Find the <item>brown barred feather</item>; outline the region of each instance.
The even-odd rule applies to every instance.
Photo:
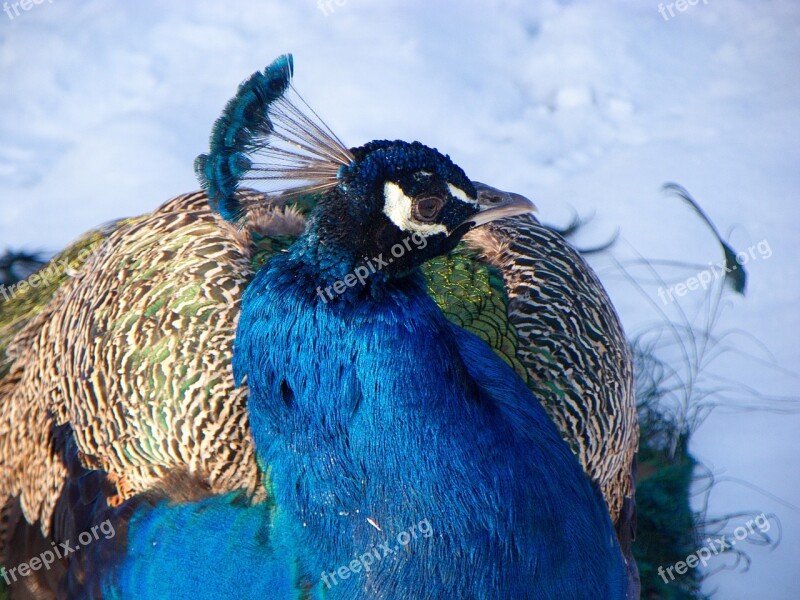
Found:
[[[52,513],[67,473],[55,454],[49,434],[53,424],[70,423],[86,467],[104,469],[117,484],[120,500],[155,487],[177,469],[202,477],[215,492],[243,489],[256,500],[264,497],[263,479],[256,465],[245,412],[246,388],[234,388],[230,362],[240,297],[252,274],[250,261],[255,250],[251,235],[298,235],[305,221],[295,210],[261,196],[262,207],[248,215],[248,227],[239,231],[209,210],[206,195],[197,193],[175,198],[150,215],[125,223],[115,229],[55,294],[51,301],[18,333],[6,351],[12,362],[0,385],[0,495],[17,497],[28,522],[39,522],[47,535]]]

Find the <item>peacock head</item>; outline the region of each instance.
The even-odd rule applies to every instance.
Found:
[[[243,83],[214,126],[209,153],[198,157],[195,168],[212,204],[227,220],[237,221],[247,214],[248,207],[242,204],[236,188],[246,179],[278,184],[271,191],[285,200],[313,195],[317,200],[297,250],[308,261],[342,271],[360,264],[378,262],[384,277],[402,277],[429,259],[450,252],[470,229],[500,218],[530,212],[535,206],[521,195],[506,193],[470,180],[448,156],[418,142],[379,140],[354,148],[347,148],[310,108],[291,85],[293,63],[291,55],[284,55]]]
[[[523,196],[502,193],[485,185],[472,182],[449,157],[418,142],[390,141],[375,141],[350,150],[354,158],[349,164],[338,169],[338,184],[323,194],[310,218],[307,236],[311,242],[340,258],[345,257],[363,264],[371,261],[381,265],[386,276],[395,277],[407,274],[427,260],[450,252],[470,229],[499,218],[531,211],[534,205]]]

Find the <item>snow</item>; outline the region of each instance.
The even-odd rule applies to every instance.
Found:
[[[717,366],[720,373],[773,395],[797,396],[800,255],[793,241],[800,219],[800,143],[800,4],[789,1],[700,0],[665,20],[657,2],[492,0],[453,2],[335,0],[284,2],[103,3],[47,0],[12,18],[0,13],[0,247],[57,250],[86,229],[115,218],[150,211],[171,196],[197,188],[192,169],[193,157],[205,149],[211,124],[239,82],[286,50],[295,53],[295,85],[344,141],[354,146],[375,138],[417,139],[449,153],[473,179],[531,196],[548,222],[565,223],[574,211],[596,216],[579,241],[591,244],[622,231],[614,253],[623,262],[635,254],[705,264],[721,260],[713,238],[686,206],[659,191],[665,181],[676,181],[691,191],[738,251],[767,239],[773,255],[750,262],[747,298],[733,298],[721,324],[754,334],[773,353],[769,360],[793,373],[755,366],[747,357],[726,357]],[[779,501],[800,505],[798,415],[718,412],[700,428],[692,449],[718,472],[761,486],[770,496],[733,483],[721,484],[711,497],[712,513],[750,509],[778,514],[784,537],[776,551],[752,550],[753,564],[749,573],[720,573],[708,582],[723,598],[789,598],[797,594],[796,569],[800,555],[800,512]],[[651,308],[605,264],[597,264],[630,332],[658,318]],[[681,302],[692,308],[703,292],[690,292]],[[654,299],[658,284],[643,286]]]

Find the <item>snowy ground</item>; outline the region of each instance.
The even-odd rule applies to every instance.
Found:
[[[800,143],[800,5],[790,1],[701,0],[680,10],[648,1],[445,2],[344,0],[258,3],[197,1],[180,3],[47,0],[0,15],[0,247],[57,250],[87,228],[116,217],[148,212],[170,196],[196,188],[191,161],[205,148],[211,124],[240,81],[286,50],[295,53],[296,86],[346,143],[354,146],[375,138],[417,139],[449,153],[472,178],[531,196],[548,222],[566,222],[572,209],[597,215],[581,241],[600,241],[620,226],[622,236],[614,252],[622,260],[636,251],[648,257],[678,259],[703,264],[721,259],[713,239],[686,207],[658,191],[666,180],[687,186],[739,251],[766,239],[772,254],[760,253],[749,265],[750,283],[746,299],[734,298],[722,325],[753,333],[774,355],[767,362],[798,370],[800,255],[794,240],[800,220]],[[721,484],[712,497],[712,513],[749,509],[776,513],[783,524],[783,541],[775,551],[754,550],[750,572],[718,574],[708,584],[724,599],[797,598],[797,566],[800,561],[800,512],[777,499],[800,506],[800,415],[716,413],[700,428],[692,450],[719,473],[748,481],[772,496],[732,483]],[[771,395],[797,396],[798,377],[730,356],[716,370]],[[658,317],[629,287],[610,275],[606,280],[630,332]],[[699,290],[681,299],[688,308],[701,299]],[[644,289],[656,299],[656,283]]]

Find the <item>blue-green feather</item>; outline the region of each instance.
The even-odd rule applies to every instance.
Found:
[[[284,95],[289,86],[293,72],[292,54],[285,54],[274,61],[262,72],[257,72],[241,84],[236,94],[227,104],[222,114],[215,123],[212,130],[209,153],[198,156],[195,162],[195,171],[202,186],[208,193],[211,204],[226,220],[235,220],[239,215],[241,207],[235,196],[239,181],[251,169],[252,163],[246,154],[254,149],[252,145],[256,137],[269,135],[272,130],[272,122],[268,114],[270,106]]]
[[[298,554],[290,529],[282,525],[282,517],[271,503],[249,505],[235,493],[183,504],[134,502],[113,512],[112,519],[124,519],[124,525],[117,525],[117,537],[98,541],[82,549],[88,556],[86,577],[72,579],[68,597],[86,600],[139,600],[143,598],[208,600],[231,599],[241,600],[270,598],[292,600],[321,598],[320,589],[312,596],[305,593],[315,586],[308,574],[301,572]]]

